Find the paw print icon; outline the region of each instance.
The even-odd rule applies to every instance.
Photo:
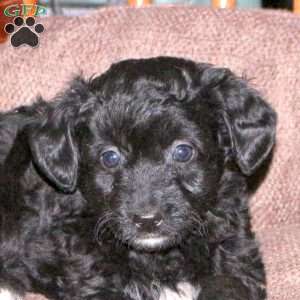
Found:
[[[44,27],[41,23],[36,24],[35,18],[31,17],[24,18],[22,17],[16,17],[13,21],[13,23],[10,23],[6,24],[4,28],[5,32],[11,35],[11,45],[14,47],[18,47],[22,45],[27,45],[31,47],[37,47],[39,43],[39,34],[43,32],[44,31]]]

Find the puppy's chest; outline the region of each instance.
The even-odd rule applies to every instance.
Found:
[[[153,300],[197,300],[200,292],[200,287],[195,286],[187,282],[181,282],[176,285],[177,289],[176,290],[170,289],[172,288],[162,286],[158,288],[154,285],[155,287],[151,289],[151,295]],[[132,299],[137,300],[144,300],[142,288],[136,284],[132,284],[126,288],[127,295],[128,293]]]
[[[197,300],[198,296],[200,292],[200,288],[193,285],[187,282],[182,282],[177,285],[177,291],[172,290],[168,288],[163,288],[160,293],[159,298],[159,300]]]

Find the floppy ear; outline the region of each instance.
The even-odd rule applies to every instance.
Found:
[[[34,162],[42,174],[59,189],[64,192],[72,192],[76,189],[78,166],[78,152],[73,140],[69,123],[65,124],[64,122],[54,122],[51,117],[42,126],[32,129],[30,135],[29,142]]]
[[[213,91],[214,98],[218,101],[222,116],[227,128],[231,142],[231,147],[233,151],[235,159],[242,172],[247,175],[251,175],[262,163],[269,155],[275,142],[276,120],[276,115],[274,111],[262,98],[257,91],[247,85],[246,81],[235,76],[232,72],[227,69],[209,68],[203,72],[202,81],[206,87]]]
[[[59,189],[64,192],[72,192],[76,189],[78,166],[78,152],[73,140],[71,132],[70,124],[60,124],[55,126],[52,121],[47,120],[43,126],[32,130],[29,141],[30,141],[30,147],[34,162],[42,174]]]
[[[89,113],[94,111],[96,100],[95,96],[90,90],[90,82],[85,80],[79,76],[72,81],[69,88],[50,103],[44,103],[46,108],[42,114],[41,120],[37,121],[37,123],[29,128],[29,144],[34,162],[40,172],[53,184],[60,190],[64,192],[74,192],[76,188],[77,182],[79,159],[79,152],[77,147],[77,143],[74,138],[75,132],[75,127],[86,120],[86,117]],[[37,104],[37,109],[39,108],[39,104]]]

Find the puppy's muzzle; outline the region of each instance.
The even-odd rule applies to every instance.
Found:
[[[162,215],[159,213],[150,213],[148,214],[144,214],[138,215],[140,214],[135,214],[133,217],[133,221],[136,227],[141,231],[149,233],[154,232],[159,229],[163,222]]]

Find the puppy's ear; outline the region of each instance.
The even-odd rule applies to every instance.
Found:
[[[268,156],[275,142],[276,119],[276,115],[274,111],[262,98],[257,91],[249,87],[245,80],[236,77],[232,72],[227,69],[209,68],[204,71],[201,81],[211,91],[215,101],[217,99],[222,117],[226,125],[231,141],[231,145],[235,159],[241,170],[244,174],[249,175],[253,174],[254,172]]]
[[[37,122],[37,124],[33,124],[29,129],[29,143],[34,162],[40,172],[61,191],[70,193],[75,191],[77,183],[79,159],[79,152],[77,142],[75,138],[75,130],[78,125],[86,121],[88,115],[95,110],[97,103],[97,99],[91,91],[90,82],[85,80],[79,76],[72,81],[69,88],[54,101],[45,104],[46,108]]]
[[[72,192],[76,189],[78,166],[78,151],[73,139],[70,126],[71,124],[62,122],[58,122],[54,120],[48,120],[41,126],[31,130],[29,142],[34,162],[42,174],[60,190],[64,192]]]

